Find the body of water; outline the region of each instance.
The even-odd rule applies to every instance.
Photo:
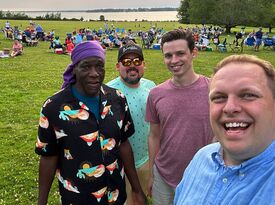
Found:
[[[151,21],[178,21],[177,15],[177,11],[165,11],[143,12],[66,12],[62,11],[61,14],[61,18],[69,18],[67,19],[75,18],[79,19],[82,17],[86,20],[99,20],[100,15],[104,15],[105,19],[105,20],[124,21],[140,21],[144,20]],[[56,12],[30,11],[25,11],[24,13],[29,16],[32,17],[40,16],[44,16],[48,13],[56,13]]]

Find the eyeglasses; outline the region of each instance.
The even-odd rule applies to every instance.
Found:
[[[121,61],[122,65],[127,67],[131,65],[132,61],[135,66],[140,66],[142,64],[142,60],[138,58],[133,58],[135,59],[124,59]]]

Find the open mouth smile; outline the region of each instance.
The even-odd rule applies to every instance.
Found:
[[[249,123],[243,122],[227,122],[229,123],[224,123],[224,126],[225,130],[243,130],[247,129],[250,125]]]

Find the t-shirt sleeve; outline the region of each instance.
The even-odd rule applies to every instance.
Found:
[[[38,134],[35,146],[35,151],[38,155],[47,156],[52,156],[57,155],[58,151],[58,146],[56,136],[51,120],[49,120],[49,115],[46,113],[50,111],[46,108],[48,107],[43,107],[41,110],[40,114],[38,130]]]
[[[156,123],[160,123],[157,113],[156,106],[156,102],[155,104],[153,97],[154,99],[152,92],[150,92],[148,97],[147,100],[146,106],[145,121],[147,122]]]

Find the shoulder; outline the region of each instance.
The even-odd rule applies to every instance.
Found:
[[[120,77],[118,77],[106,83],[107,86],[113,87],[118,86],[121,82]]]
[[[200,75],[199,79],[200,79],[202,83],[204,83],[208,85],[210,81],[210,78],[206,76]]]
[[[197,161],[197,160],[201,161],[201,160],[205,161],[207,159],[212,158],[212,155],[219,152],[221,146],[220,143],[216,142],[217,143],[213,143],[205,146],[198,150],[196,154],[194,156],[193,160]]]
[[[66,87],[65,89],[60,90],[53,95],[47,98],[44,102],[42,106],[42,110],[41,111],[45,114],[50,116],[54,115],[52,114],[57,112],[56,111],[60,109],[61,106],[65,104],[65,102],[70,101],[69,99],[73,96],[72,95],[70,89],[70,87]]]
[[[212,143],[205,146],[200,149],[197,153],[200,154],[211,153],[218,152],[221,146],[219,142],[214,142],[216,143]]]
[[[145,78],[141,78],[140,83],[141,81],[141,84],[146,86],[149,87],[155,87],[156,85],[153,81]]]
[[[170,78],[169,80],[167,80],[164,82],[158,85],[153,88],[152,89],[150,92],[151,94],[151,92],[154,93],[161,91],[168,90],[166,89],[171,88],[170,82]]]
[[[104,84],[103,83],[101,90],[101,91],[106,98],[110,100],[125,100],[125,96],[124,95],[121,91],[117,89]]]

